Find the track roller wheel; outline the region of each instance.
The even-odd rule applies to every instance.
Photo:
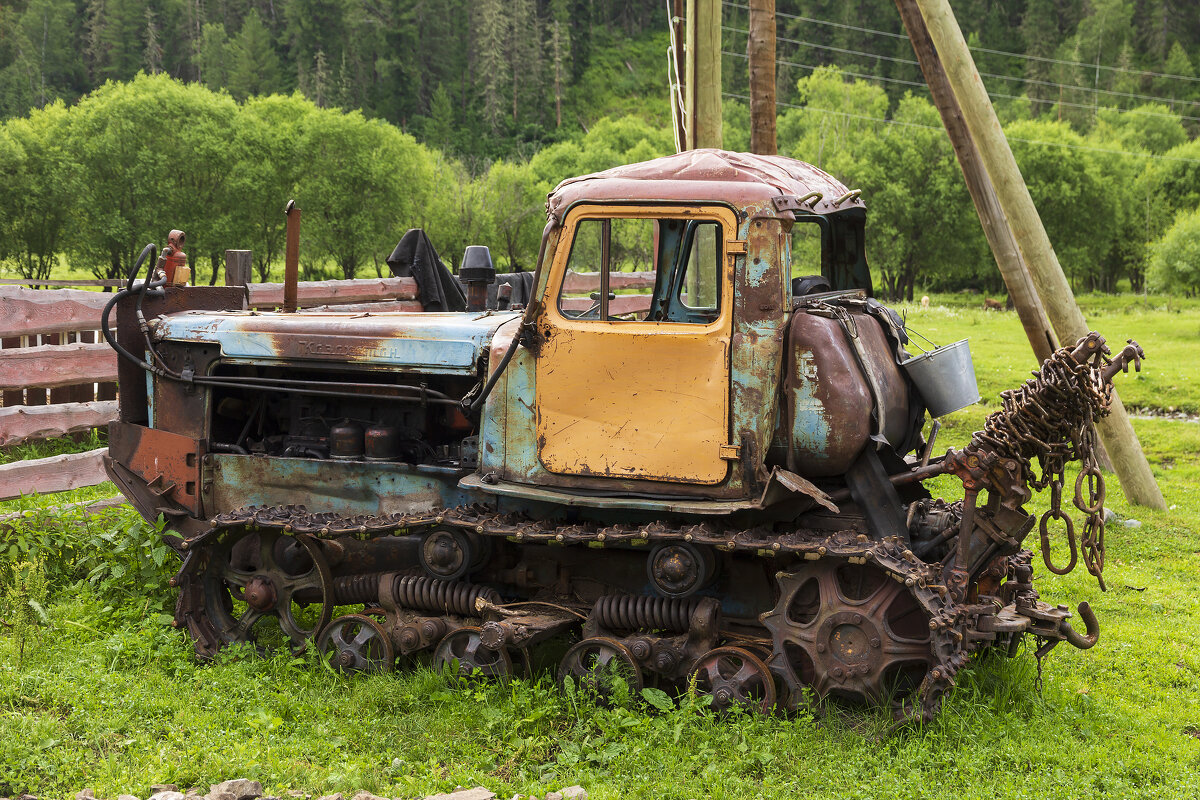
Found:
[[[711,708],[720,713],[727,712],[736,706],[768,715],[776,703],[776,689],[773,675],[762,659],[745,648],[728,646],[715,648],[697,659],[688,673],[695,676],[697,691],[712,697]]]
[[[339,617],[328,624],[321,632],[317,640],[317,647],[333,668],[346,673],[368,673],[388,672],[393,669],[395,660],[393,645],[381,625],[374,619],[363,614],[352,614]]]
[[[639,695],[643,687],[643,674],[629,649],[620,641],[606,637],[594,637],[581,640],[569,649],[561,661],[557,678],[560,685],[565,684],[567,677],[588,687],[604,700],[611,699],[618,681],[623,680],[628,686],[630,694]]]
[[[492,649],[484,646],[480,640],[480,627],[470,626],[458,629],[446,635],[437,646],[434,653],[433,666],[440,671],[444,670],[451,664],[457,662],[457,674],[464,678],[477,677],[504,680],[513,675],[513,659],[506,648]]]

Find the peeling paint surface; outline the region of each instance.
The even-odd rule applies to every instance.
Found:
[[[219,343],[223,357],[230,360],[245,359],[257,362],[284,361],[322,361],[419,369],[423,371],[444,374],[474,373],[478,357],[499,326],[519,317],[515,312],[487,313],[472,312],[444,313],[322,313],[296,314],[243,312],[179,314],[162,319],[156,334],[162,340],[207,341]]]
[[[458,488],[458,482],[465,472],[455,469],[392,463],[348,462],[225,454],[209,454],[206,459],[211,468],[216,514],[248,506],[295,504],[343,515],[409,513],[479,502],[481,496]]]

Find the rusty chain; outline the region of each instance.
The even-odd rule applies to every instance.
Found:
[[[1040,518],[1039,529],[1044,563],[1051,572],[1062,575],[1072,571],[1080,557],[1091,575],[1096,577],[1103,591],[1105,482],[1099,468],[1094,422],[1108,413],[1113,388],[1099,367],[1109,361],[1098,353],[1094,359],[1079,364],[1066,347],[1055,352],[1022,386],[1001,393],[1002,409],[988,418],[978,439],[990,445],[1000,455],[1020,461],[1028,484],[1033,490],[1051,489],[1051,506]],[[1074,523],[1061,507],[1067,462],[1078,460],[1083,464],[1075,483],[1074,506],[1087,515],[1077,544]],[[1061,520],[1070,557],[1065,567],[1055,565],[1050,549],[1050,522]],[[1040,475],[1036,472],[1032,461],[1039,461]]]

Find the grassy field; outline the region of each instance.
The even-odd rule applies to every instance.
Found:
[[[48,625],[39,625],[18,664],[18,637],[0,637],[0,795],[28,790],[44,798],[67,797],[86,785],[104,797],[166,781],[189,787],[238,776],[260,779],[271,794],[293,787],[318,792],[370,790],[396,798],[483,783],[504,798],[579,783],[595,798],[899,797],[1174,798],[1200,797],[1200,424],[1152,418],[1134,422],[1171,510],[1156,513],[1126,506],[1112,480],[1108,503],[1120,519],[1108,528],[1107,594],[1081,569],[1063,578],[1041,573],[1035,586],[1048,602],[1091,602],[1102,623],[1101,643],[1086,653],[1062,645],[1045,660],[1043,691],[1033,688],[1037,670],[1031,651],[1010,660],[983,657],[964,675],[935,723],[876,741],[888,722],[883,716],[834,710],[817,717],[717,719],[693,702],[665,712],[638,701],[610,709],[559,693],[546,678],[457,688],[427,669],[347,680],[304,658],[228,652],[215,665],[197,665],[183,636],[167,626],[170,598],[163,585],[173,566],[154,543],[153,530],[125,512],[80,531],[47,520],[24,532],[26,546],[46,554]],[[1083,299],[1089,322],[1114,342],[1136,337],[1149,355],[1141,375],[1124,376],[1119,385],[1127,406],[1200,410],[1200,303],[1121,297]],[[996,403],[1000,390],[1017,385],[1034,365],[1014,314],[975,310],[975,298],[935,297],[932,309],[907,308],[910,325],[941,344],[969,336],[984,401],[945,420],[940,446],[962,446]],[[0,544],[0,575],[16,561],[16,533]],[[961,496],[952,479],[940,478],[937,488],[948,497]]]

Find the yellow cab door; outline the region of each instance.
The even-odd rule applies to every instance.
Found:
[[[728,472],[730,339],[732,304],[732,259],[737,234],[735,214],[725,207],[577,206],[568,213],[546,287],[543,346],[536,361],[536,408],[538,456],[547,471],[565,475],[600,476],[711,485],[723,482]]]

